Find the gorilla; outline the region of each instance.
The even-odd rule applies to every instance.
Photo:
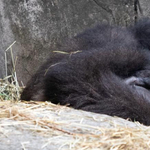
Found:
[[[87,111],[121,117],[125,119],[129,118],[130,120],[139,122],[145,125],[150,125],[150,52],[150,19],[146,18],[141,20],[133,26],[127,27],[123,27],[113,26],[106,24],[97,25],[96,27],[86,30],[69,40],[57,51],[53,51],[46,62],[44,63],[32,77],[27,84],[21,95],[21,100],[50,101],[56,104],[66,105],[77,109],[81,109]]]

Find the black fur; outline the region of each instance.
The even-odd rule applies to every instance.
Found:
[[[142,47],[150,50],[150,19],[146,18],[143,19],[136,24],[132,29],[132,30],[134,33],[135,37],[142,46]]]
[[[21,96],[21,100],[36,100],[43,101],[47,100],[56,104],[59,103],[62,105],[68,105],[75,108],[98,113],[107,114],[113,116],[118,116],[126,119],[129,118],[140,122],[146,125],[150,125],[150,109],[149,90],[147,85],[149,85],[150,65],[150,48],[149,44],[150,32],[149,34],[150,26],[150,21],[143,20],[133,27],[127,28],[115,27],[107,25],[99,25],[92,29],[85,30],[85,31],[67,42],[59,51],[63,51],[64,53],[55,52],[50,57],[45,64],[42,65],[37,72],[28,83]],[[132,80],[132,76],[136,78],[137,83]],[[144,34],[139,34],[141,32]],[[127,79],[131,79],[131,81]]]

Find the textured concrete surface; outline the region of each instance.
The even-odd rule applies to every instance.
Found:
[[[0,71],[1,69],[0,77],[5,76],[4,57],[4,52],[7,47],[15,41],[16,41],[12,48],[13,48],[14,60],[17,56],[16,70],[19,81],[23,81],[25,83],[30,77],[37,69],[39,65],[43,63],[48,56],[50,51],[57,50],[59,49],[59,46],[66,38],[71,37],[82,31],[84,29],[93,26],[98,23],[104,22],[108,22],[111,24],[127,25],[134,22],[134,15],[133,0],[129,1],[115,0],[75,0],[50,0],[22,0],[24,1],[16,0],[8,0],[10,1],[1,0],[0,3],[0,53],[1,57],[0,62]],[[10,71],[12,70],[12,66],[11,57],[8,50],[8,60],[7,64]]]

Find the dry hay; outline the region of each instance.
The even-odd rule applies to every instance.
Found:
[[[115,150],[128,149],[126,150],[134,149],[141,150],[150,149],[150,128],[139,124],[140,123],[134,123],[120,118],[97,114],[76,110],[63,106],[56,105],[46,102],[20,102],[0,101],[0,112],[1,110],[0,119],[0,131],[5,137],[6,140],[10,135],[16,134],[17,130],[25,131],[34,134],[31,136],[40,136],[41,140],[35,140],[34,139],[34,144],[36,143],[40,145],[39,149],[65,149],[78,150],[76,149],[85,150],[107,149]],[[31,144],[30,140],[23,145],[24,141],[19,141],[24,149],[26,149],[26,145],[29,149],[33,149],[33,141]],[[10,132],[8,130],[12,126],[18,129]],[[25,132],[24,132],[24,136],[27,136]],[[9,144],[11,145],[11,140]],[[43,136],[44,140],[42,140]]]
[[[0,100],[12,100],[14,101],[19,100],[21,89],[18,85],[18,81],[16,85],[16,81],[12,80],[13,79],[11,75],[10,76],[6,77],[8,78],[0,79]]]

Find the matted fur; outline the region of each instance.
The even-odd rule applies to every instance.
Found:
[[[150,74],[150,54],[149,50],[150,36],[150,20],[146,19],[141,21],[136,25],[130,28],[114,27],[106,24],[97,26],[91,29],[86,30],[82,33],[71,39],[60,49],[62,53],[56,52],[52,54],[48,59],[47,62],[42,65],[37,72],[28,83],[21,96],[21,100],[36,100],[43,101],[47,100],[55,103],[59,103],[63,105],[68,105],[75,108],[98,113],[107,114],[113,116],[118,116],[124,118],[129,118],[132,120],[136,120],[146,125],[150,125],[150,113],[149,90],[146,86],[150,84],[144,78],[148,79]],[[142,88],[135,88],[141,85],[132,84],[132,86],[124,81],[131,77],[142,78],[144,85]]]

